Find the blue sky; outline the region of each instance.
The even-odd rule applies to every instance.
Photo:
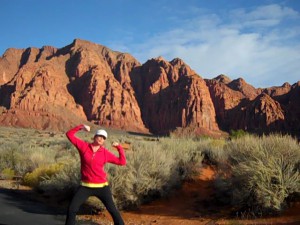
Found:
[[[19,48],[35,47],[39,48],[48,45],[60,48],[70,44],[76,37],[109,47],[112,50],[129,53],[143,64],[149,59],[161,56],[169,61],[177,57],[182,59],[203,78],[213,78],[223,73],[232,79],[242,77],[250,84],[256,87],[263,87],[280,86],[285,82],[293,84],[300,80],[300,0],[294,0],[161,0],[135,0],[53,0],[49,1],[35,0],[0,0],[0,24],[1,28],[0,41],[0,56],[10,47]]]

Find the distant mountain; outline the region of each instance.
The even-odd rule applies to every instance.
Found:
[[[206,134],[217,134],[223,131],[242,129],[251,132],[265,133],[276,132],[300,134],[300,82],[291,85],[287,83],[280,87],[257,89],[247,83],[241,78],[233,81],[225,75],[221,75],[213,79],[204,79],[180,59],[176,58],[169,62],[160,57],[151,59],[142,64],[129,54],[111,50],[104,46],[83,40],[75,39],[71,44],[59,49],[49,46],[45,46],[40,49],[36,48],[18,49],[8,48],[0,59],[0,125],[64,131],[76,124],[88,122],[103,126],[136,132],[160,134],[166,134],[178,128],[188,128]]]

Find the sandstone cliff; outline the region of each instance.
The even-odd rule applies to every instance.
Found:
[[[260,133],[269,133],[274,132],[298,134],[299,132],[299,108],[299,98],[300,94],[296,84],[292,86],[286,83],[279,87],[262,88],[256,89],[252,86],[247,84],[242,78],[232,81],[224,75],[221,75],[211,80],[207,79],[206,82],[209,88],[216,112],[217,117],[217,121],[221,129],[228,131],[241,129],[251,132]]]
[[[129,74],[132,69],[139,64],[134,58],[127,54],[112,51],[102,46],[80,40],[75,40],[72,44],[61,49],[57,49],[50,47],[44,47],[40,49],[31,48],[17,51],[13,49],[8,50],[0,60],[0,74],[4,74],[0,91],[1,98],[0,103],[4,109],[0,117],[0,124],[4,125],[28,127],[43,129],[65,130],[69,127],[88,120],[102,125],[142,132],[148,132],[141,119],[140,110],[131,87]],[[13,65],[10,71],[9,64]]]
[[[149,60],[140,68],[140,87],[142,87],[142,91],[138,90],[140,104],[142,112],[142,119],[152,132],[157,133],[165,133],[178,127],[182,127],[184,128],[189,126],[200,127],[210,130],[215,131],[219,130],[215,118],[215,111],[205,81],[180,59],[175,59],[170,62],[168,62],[161,57]]]
[[[71,44],[59,49],[49,46],[45,46],[40,49],[36,48],[18,49],[8,49],[0,59],[0,125],[28,127],[39,129],[64,130],[79,123],[90,122],[101,126],[146,133],[165,134],[177,128],[193,128],[204,133],[242,129],[252,132],[267,132],[300,133],[300,91],[299,82],[292,85],[286,83],[279,87],[262,88],[256,89],[241,78],[233,80],[223,74],[213,79],[204,79],[178,58],[168,61],[160,57],[151,59],[142,64],[129,54],[114,51],[104,46],[83,40],[75,39]]]

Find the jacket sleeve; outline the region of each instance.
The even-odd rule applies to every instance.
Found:
[[[107,162],[112,163],[118,165],[126,165],[126,158],[124,150],[121,145],[119,145],[116,147],[119,153],[119,157],[115,156],[114,154],[107,150]]]
[[[78,150],[78,151],[83,152],[84,152],[88,144],[89,143],[87,143],[74,135],[83,128],[83,125],[79,125],[75,127],[66,132],[66,135],[69,140]]]

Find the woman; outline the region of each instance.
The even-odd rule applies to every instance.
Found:
[[[80,155],[81,163],[81,184],[74,196],[69,206],[65,225],[74,225],[76,220],[76,214],[81,206],[89,196],[97,196],[102,202],[112,217],[115,224],[121,225],[125,224],[114,203],[104,167],[105,163],[112,163],[118,165],[126,165],[126,158],[122,146],[117,143],[113,143],[113,147],[117,149],[119,153],[119,157],[108,151],[104,146],[105,141],[107,138],[107,132],[104,130],[97,130],[94,136],[92,144],[82,140],[75,136],[76,133],[81,130],[90,131],[90,127],[86,125],[79,125],[67,132],[66,135],[70,141],[77,149]]]

